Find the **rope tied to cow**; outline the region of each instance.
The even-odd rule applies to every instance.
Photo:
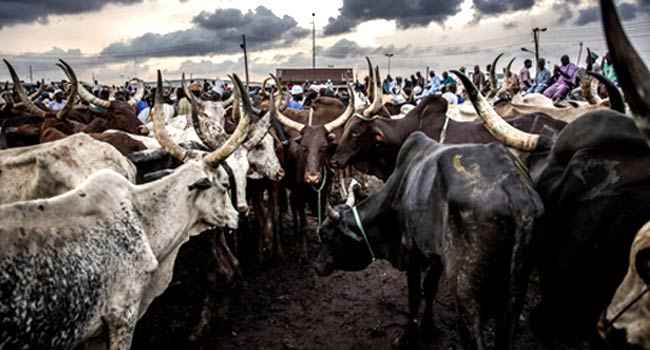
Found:
[[[617,313],[612,319],[613,320],[607,321],[605,319],[605,327],[604,332],[607,333],[614,325],[616,321],[626,313],[629,309],[640,301],[644,296],[650,292],[650,289],[647,285],[644,290]]]
[[[439,139],[439,143],[444,144],[446,139],[448,127],[450,119],[451,118],[447,115],[445,115],[445,122],[441,131]]]
[[[367,245],[369,251],[371,256],[371,260],[373,263],[376,261],[376,257],[367,237],[367,235],[364,228],[357,210],[356,206],[352,206],[353,218],[354,216],[355,223],[357,227],[361,233],[366,245]]]
[[[322,209],[321,200],[322,202],[321,194],[326,185],[327,179],[327,170],[324,166],[321,170],[321,176],[322,180],[319,188],[313,188],[317,193],[317,217],[318,225],[316,231],[319,243],[321,240],[320,233],[320,229],[322,225]]]

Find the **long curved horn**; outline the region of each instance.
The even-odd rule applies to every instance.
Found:
[[[507,66],[506,71],[508,75],[512,75],[512,73],[511,68],[513,63],[516,59],[516,57],[513,57],[509,62]]]
[[[69,64],[68,64],[63,60],[59,58],[60,64],[57,64],[65,73],[70,81],[71,85],[70,91],[67,97],[66,103],[62,109],[58,111],[56,115],[57,119],[63,119],[74,107],[76,103],[76,99],[78,87],[78,81],[76,75]]]
[[[372,103],[367,109],[362,112],[365,117],[370,117],[374,115],[380,111],[383,105],[383,88],[381,85],[382,80],[380,75],[378,65],[375,69],[374,78],[374,98]]]
[[[489,73],[490,75],[490,81],[491,91],[497,92],[497,86],[496,67],[500,59],[504,54],[505,53],[500,53],[494,60]]]
[[[277,109],[275,115],[278,121],[284,125],[288,128],[293,129],[300,132],[306,127],[301,123],[297,122],[291,119],[285,115],[281,112],[279,107],[282,102],[281,98],[276,101],[275,109]],[[275,75],[271,74],[271,77],[275,80],[277,88],[281,95],[283,87],[281,83]]]
[[[129,100],[128,104],[131,106],[135,106],[141,101],[144,96],[145,92],[145,88],[144,83],[141,79],[135,78],[134,79],[137,83],[138,88],[134,96]]]
[[[591,72],[587,72],[589,74],[606,87],[608,93],[609,99],[610,108],[621,113],[625,114],[626,110],[624,99],[620,91],[616,85],[611,81],[603,76],[597,73]]]
[[[604,29],[611,59],[612,59],[620,84],[625,94],[628,103],[635,116],[635,122],[637,126],[646,139],[650,144],[650,72],[643,62],[638,53],[634,48],[625,33],[619,18],[615,4],[612,0],[600,0]]]
[[[368,92],[368,96],[367,96],[369,101],[374,101],[375,92],[374,89],[374,72],[372,64],[370,58],[367,56],[365,56],[368,65],[369,75],[368,87],[367,88]]]
[[[353,116],[355,112],[355,99],[352,86],[349,82],[347,87],[349,96],[350,96],[348,105],[343,113],[337,118],[333,122],[327,123],[324,127],[328,133],[329,133],[338,128],[342,126],[347,122],[349,118]]]
[[[35,104],[29,97],[26,92],[13,66],[5,59],[2,59],[7,66],[14,84],[14,88],[25,107],[29,112],[35,115],[43,118],[47,117],[48,113],[37,106]]]
[[[157,70],[157,85],[154,106],[151,112],[154,126],[154,133],[155,137],[158,141],[163,149],[170,153],[175,158],[182,162],[184,162],[189,154],[189,152],[175,143],[168,134],[165,127],[165,122],[162,115],[163,108],[162,105],[162,91],[163,87],[161,70]]]
[[[81,82],[78,82],[78,93],[81,98],[85,101],[96,106],[101,107],[106,109],[110,108],[112,102],[104,100],[93,95],[93,94],[86,90],[86,89]]]
[[[450,71],[459,78],[465,87],[466,91],[478,114],[483,121],[486,128],[496,139],[508,146],[524,151],[528,152],[536,150],[540,147],[549,147],[545,144],[544,139],[537,135],[526,133],[515,128],[506,122],[502,117],[498,115],[494,109],[481,94],[471,80],[457,70]]]
[[[212,167],[216,167],[224,160],[232,154],[247,138],[251,123],[252,107],[250,99],[241,81],[237,75],[233,73],[232,79],[236,86],[242,99],[243,109],[243,113],[235,130],[225,143],[221,147],[204,158],[205,162]]]

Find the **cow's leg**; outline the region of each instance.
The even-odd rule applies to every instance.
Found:
[[[270,210],[272,217],[272,223],[274,231],[274,245],[274,255],[279,258],[283,257],[282,239],[283,227],[282,218],[283,220],[283,210],[281,205],[281,201],[282,191],[286,191],[279,183],[273,183],[269,185],[269,194],[271,202]]]
[[[463,344],[464,349],[469,350],[481,350],[485,349],[482,332],[481,307],[479,298],[474,289],[476,288],[475,283],[471,278],[476,275],[468,271],[462,267],[456,282],[456,303],[458,318],[458,330],[459,336]]]
[[[439,257],[434,257],[430,267],[425,277],[423,285],[423,289],[425,300],[425,308],[420,328],[422,339],[428,342],[430,342],[432,338],[433,318],[433,303],[439,287],[439,282],[443,269],[442,263]]]
[[[421,301],[421,267],[417,258],[412,255],[409,260],[407,272],[408,291],[409,311],[409,318],[405,332],[401,337],[396,340],[400,348],[413,348],[417,342],[418,325],[417,322]]]
[[[510,261],[509,268],[508,292],[504,299],[504,304],[503,311],[497,321],[496,346],[499,349],[504,349],[508,350],[512,348],[518,321],[525,302],[532,262],[530,255],[531,246],[534,228],[534,222],[532,219],[522,218],[521,222],[517,222],[517,230],[515,234],[515,243],[513,247],[512,261]]]

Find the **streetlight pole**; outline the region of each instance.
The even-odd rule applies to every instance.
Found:
[[[394,55],[394,53],[385,53],[385,55],[388,59],[388,75],[390,75],[391,65],[391,60]]]
[[[313,25],[312,32],[312,69],[316,69],[316,39],[315,20],[315,13],[312,13],[312,27]]]
[[[247,51],[246,36],[244,33],[242,36],[242,42],[240,45],[243,51],[244,55],[245,72],[246,84],[247,89],[249,85],[249,75],[248,62]]]
[[[535,53],[536,73],[537,73],[539,69],[538,67],[540,57],[539,56],[539,42],[540,32],[546,32],[548,28],[539,28],[537,27],[533,29],[533,36],[535,47]]]

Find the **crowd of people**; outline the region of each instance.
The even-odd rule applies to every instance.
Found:
[[[579,88],[581,79],[587,70],[601,74],[611,81],[617,84],[617,78],[608,54],[604,55],[598,65],[599,56],[589,50],[585,67],[580,67],[571,61],[568,55],[561,56],[560,64],[553,67],[552,71],[547,68],[547,62],[544,58],[540,58],[537,64],[536,71],[533,75],[533,60],[526,59],[522,68],[517,74],[504,69],[503,73],[502,90],[511,97],[517,94],[543,94],[555,102],[568,98],[573,90]],[[407,78],[399,76],[393,78],[390,74],[383,80],[382,87],[384,94],[392,99],[392,104],[399,105],[409,102],[416,103],[425,97],[433,95],[439,95],[446,99],[449,104],[463,104],[467,99],[463,86],[458,79],[445,70],[440,75],[431,70],[426,77],[419,71]],[[334,96],[338,93],[331,84],[319,86],[316,82],[307,82],[303,85],[294,85],[290,87],[291,100],[287,103],[289,108],[302,109],[308,107],[310,99],[305,97],[309,90],[317,96],[327,95]],[[487,94],[492,88],[489,76],[492,67],[488,63],[484,72],[478,64],[469,74],[474,84],[479,90]],[[368,83],[368,76],[363,83],[357,81],[355,85],[357,91],[365,91]],[[460,72],[467,74],[466,67],[459,67]]]

